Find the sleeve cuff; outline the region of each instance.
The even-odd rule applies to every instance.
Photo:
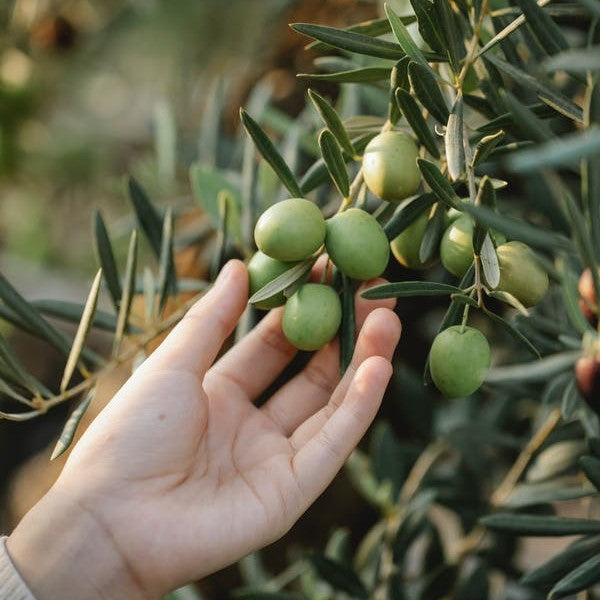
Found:
[[[9,555],[6,546],[7,537],[3,535],[0,539],[0,600],[36,600],[18,572]]]

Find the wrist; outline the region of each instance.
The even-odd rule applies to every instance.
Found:
[[[144,589],[136,577],[136,573],[124,558],[107,528],[81,503],[77,502],[60,491],[53,489],[26,515],[6,542],[7,551],[17,570],[37,600],[64,600],[65,596],[82,600],[109,599],[147,600],[156,597],[149,591]]]

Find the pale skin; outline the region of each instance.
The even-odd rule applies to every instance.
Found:
[[[314,355],[306,368],[276,392],[260,409],[252,404],[296,354],[281,332],[281,308],[270,312],[253,331],[215,362],[218,352],[245,309],[248,291],[247,271],[241,261],[229,261],[211,291],[193,307],[163,343],[134,374],[92,424],[73,450],[56,486],[27,514],[6,542],[11,558],[38,600],[92,599],[157,599],[169,591],[227,565],[281,537],[325,489],[374,419],[392,372],[390,361],[402,330],[391,300],[375,302],[357,298],[356,309],[360,332],[351,366],[339,382],[337,341],[330,344]]]

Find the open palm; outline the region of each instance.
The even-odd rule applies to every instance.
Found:
[[[281,536],[328,485],[375,415],[391,373],[390,359],[400,334],[399,320],[390,309],[390,301],[377,303],[357,299],[357,322],[364,322],[351,366],[339,384],[337,341],[316,353],[306,368],[275,393],[260,409],[252,403],[292,359],[296,351],[285,339],[280,327],[281,310],[272,311],[256,328],[213,365],[222,344],[234,328],[247,302],[247,273],[242,263],[234,260],[227,265],[214,287],[184,318],[163,343],[136,372],[104,410],[75,447],[56,486],[77,497],[77,503],[96,520],[125,563],[133,580],[144,596],[152,597],[224,566]]]

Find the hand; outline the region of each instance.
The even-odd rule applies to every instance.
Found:
[[[273,311],[253,330],[213,365],[224,340],[231,334],[246,305],[248,290],[247,271],[238,260],[227,264],[212,289],[186,315],[156,351],[140,367],[96,419],[73,450],[60,477],[50,492],[23,520],[8,541],[8,551],[37,598],[156,598],[188,581],[202,577],[281,537],[332,480],[375,416],[392,371],[390,360],[400,334],[400,321],[390,309],[394,301],[371,302],[357,299],[357,322],[362,324],[352,363],[339,384],[337,340],[315,354],[305,369],[276,392],[260,409],[252,403],[292,359],[296,351],[283,336],[280,323],[282,308]]]

